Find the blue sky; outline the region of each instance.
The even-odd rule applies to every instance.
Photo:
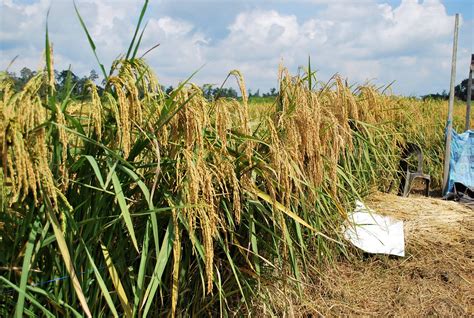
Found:
[[[335,73],[339,73],[353,83],[371,82],[381,86],[395,81],[392,87],[395,94],[418,95],[441,91],[449,87],[450,64],[454,15],[457,11],[461,16],[458,58],[457,82],[466,77],[474,40],[474,0],[404,0],[400,1],[364,0],[351,1],[347,0],[263,0],[228,1],[206,0],[185,1],[155,0],[150,2],[146,18],[148,25],[143,41],[143,51],[160,42],[159,47],[146,56],[163,85],[175,85],[204,64],[204,68],[193,79],[199,84],[209,83],[220,84],[230,70],[239,69],[243,73],[249,89],[265,91],[277,86],[277,66],[282,63],[295,73],[300,65],[306,64],[309,55],[323,82]],[[75,74],[86,75],[92,69],[98,69],[95,60],[75,14],[71,0],[0,0],[0,68],[5,69],[15,56],[20,55],[9,70],[16,71],[25,66],[35,69],[41,68],[46,12],[50,7],[50,36],[53,43],[56,69],[64,69],[71,65]],[[100,58],[107,68],[119,54],[127,50],[141,7],[141,1],[107,0],[102,1],[75,0],[97,45]]]

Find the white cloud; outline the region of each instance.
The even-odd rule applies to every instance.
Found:
[[[336,72],[348,77],[351,81],[364,82],[368,80],[387,84],[396,79],[395,91],[407,94],[416,93],[420,94],[443,88],[448,81],[452,34],[454,19],[446,13],[445,7],[438,1],[432,0],[421,2],[413,0],[404,0],[397,8],[387,4],[381,5],[374,2],[366,2],[363,6],[359,2],[347,3],[335,2],[309,20],[300,20],[296,16],[270,11],[254,10],[240,13],[229,28],[230,32],[217,48],[226,58],[231,57],[232,67],[245,68],[250,60],[260,67],[248,67],[248,72],[244,73],[251,83],[260,81],[264,78],[269,80],[269,74],[274,75],[281,57],[291,70],[296,71],[298,65],[306,63],[309,54],[325,80]],[[460,67],[468,57],[461,46],[460,53]],[[211,53],[210,58],[219,60],[220,55]],[[276,32],[280,33],[275,39]]]
[[[228,27],[230,33],[227,41],[231,43],[240,43],[244,45],[253,45],[290,46],[292,42],[298,39],[299,34],[298,30],[299,26],[295,15],[282,15],[275,11],[259,11],[257,10],[238,14],[233,24]]]
[[[148,61],[155,69],[159,77],[169,84],[174,84],[188,77],[194,71],[206,62],[206,51],[209,40],[206,35],[199,31],[189,22],[166,16],[158,19],[153,18],[149,20],[146,32],[141,47],[143,52],[159,43],[161,45],[147,56]]]
[[[210,20],[206,25],[200,25],[172,14],[162,15],[157,7],[148,13],[148,24],[141,48],[143,52],[158,43],[161,45],[147,56],[149,62],[165,84],[174,84],[205,64],[196,77],[198,83],[220,83],[229,71],[236,68],[243,72],[249,87],[266,90],[276,85],[277,68],[281,60],[295,73],[299,65],[305,65],[309,54],[323,81],[336,72],[348,77],[350,81],[364,82],[368,79],[387,84],[396,79],[395,92],[407,94],[421,94],[441,90],[449,85],[451,45],[454,17],[447,14],[444,4],[437,0],[404,0],[396,7],[389,4],[380,4],[374,0],[354,1],[309,1],[297,1],[309,10],[304,15],[273,9],[262,9],[253,1],[247,1],[245,10],[237,13],[230,24],[213,26],[227,31],[222,35],[215,38],[212,28],[214,21]],[[56,62],[59,68],[66,68],[70,62],[76,72],[85,74],[92,68],[97,68],[90,48],[75,15],[71,1],[40,0],[30,5],[19,4],[11,0],[2,0],[0,43],[0,66],[5,67],[15,55],[21,54],[16,63],[17,69],[25,65],[34,68],[38,66],[44,44],[44,27],[47,9],[51,6],[50,25],[50,36],[55,45]],[[101,1],[86,0],[77,2],[85,22],[89,26],[100,56],[105,65],[109,65],[117,55],[127,50],[141,7],[140,3],[128,1]],[[459,56],[459,69],[463,70],[468,62],[474,24],[471,20],[462,22]],[[199,2],[194,9],[199,15]],[[459,72],[458,80],[466,75]],[[288,1],[274,1],[281,4]]]
[[[181,36],[189,34],[193,28],[192,24],[185,21],[176,20],[170,17],[165,17],[158,20],[152,20],[149,25],[156,24],[157,29],[158,28],[164,32],[165,36],[170,37],[177,36]]]

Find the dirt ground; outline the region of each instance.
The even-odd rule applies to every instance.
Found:
[[[455,202],[435,198],[415,197],[404,198],[388,194],[376,194],[367,200],[367,205],[378,213],[392,216],[404,220],[406,254],[404,258],[374,255],[362,255],[351,260],[341,260],[323,269],[308,275],[303,293],[303,297],[281,293],[282,312],[289,317],[339,317],[343,316],[410,317],[438,316],[445,317],[474,317],[474,210]]]

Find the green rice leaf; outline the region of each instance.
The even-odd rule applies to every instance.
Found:
[[[115,171],[114,171],[111,178],[114,189],[115,195],[121,211],[121,215],[124,221],[128,231],[130,235],[130,237],[137,252],[139,252],[139,250],[132,221],[130,214],[129,209],[126,203],[125,197],[122,188],[121,183]]]
[[[27,281],[31,266],[32,255],[35,243],[37,232],[40,226],[39,221],[32,222],[32,228],[26,245],[26,249],[23,261],[21,276],[20,281],[20,289],[22,292],[18,294],[18,299],[15,312],[16,317],[23,317],[23,310],[26,292]]]

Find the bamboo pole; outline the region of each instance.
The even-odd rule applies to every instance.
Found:
[[[474,69],[474,54],[472,54],[471,57],[471,61],[467,86],[467,91],[466,108],[466,112],[465,129],[466,131],[470,129],[470,123],[471,107],[472,81],[472,77]]]
[[[456,66],[457,46],[458,38],[459,18],[459,14],[456,14],[455,18],[454,35],[453,41],[452,60],[449,101],[448,108],[448,113],[447,124],[445,153],[444,164],[443,189],[443,196],[448,192],[448,182],[450,162],[451,151],[452,129],[453,110],[454,104],[454,91],[456,72]]]

